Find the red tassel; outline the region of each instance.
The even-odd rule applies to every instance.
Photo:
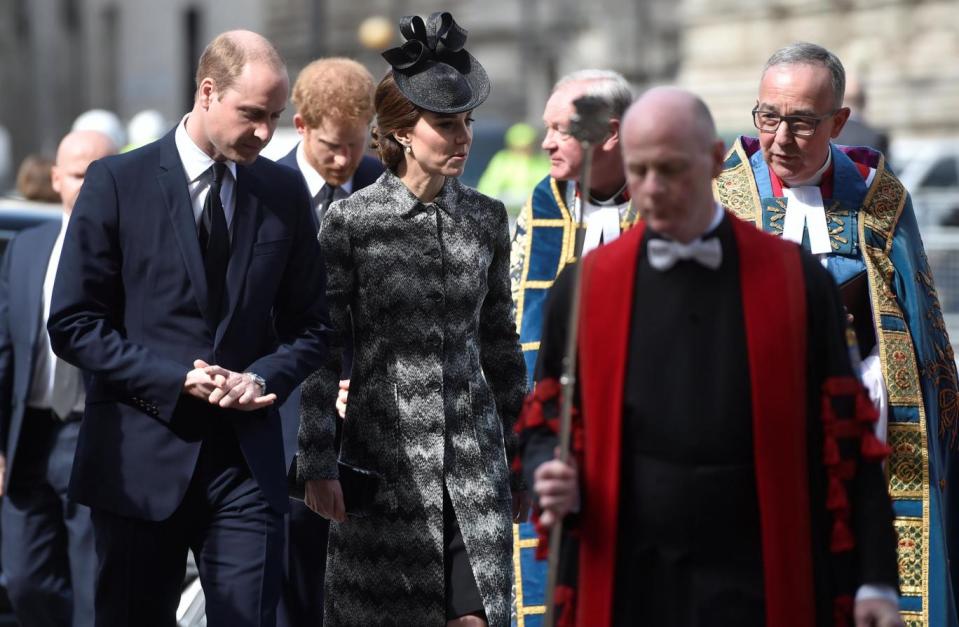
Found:
[[[826,506],[829,511],[837,511],[848,510],[849,504],[846,491],[839,479],[832,475],[829,479],[828,494],[826,502]]]
[[[855,476],[856,472],[856,465],[854,460],[846,460],[839,463],[834,470],[836,477],[844,481],[852,480]]]
[[[544,424],[556,430],[555,420],[547,420],[543,412],[543,404],[559,397],[561,387],[556,379],[545,379],[535,385],[534,389],[524,400],[522,411],[513,428],[515,433],[520,434],[525,430],[534,428]]]
[[[538,543],[534,554],[535,560],[544,560],[548,559],[549,551],[549,546],[550,530],[541,525],[540,520],[541,510],[537,507],[535,507],[531,516],[531,522],[533,523],[538,539]]]
[[[863,423],[874,423],[878,418],[878,412],[872,402],[863,391],[856,398],[856,420]]]
[[[862,432],[862,426],[854,420],[840,420],[833,423],[831,431],[831,435],[842,439],[859,438]]]
[[[849,551],[853,549],[855,545],[855,541],[847,522],[844,518],[836,517],[833,524],[832,534],[831,538],[830,551],[834,553],[839,553]]]
[[[534,388],[533,395],[537,398],[544,401],[550,400],[559,396],[561,389],[561,385],[557,379],[553,378],[548,378],[536,383]]]
[[[832,405],[832,397],[827,395],[822,396],[821,419],[824,424],[828,426],[836,420],[836,417],[834,409]]]
[[[833,606],[834,612],[834,623],[835,627],[847,627],[852,624],[852,619],[854,606],[853,597],[849,595],[843,595],[835,597]]]
[[[840,454],[838,446],[835,439],[832,437],[827,436],[824,441],[823,458],[823,463],[827,466],[834,466],[840,462]]]
[[[879,462],[887,458],[892,452],[890,447],[880,441],[870,429],[863,434],[861,444],[861,455],[864,460],[872,462]]]
[[[830,377],[824,381],[822,388],[826,394],[834,396],[850,395],[858,393],[862,385],[860,381],[854,377],[842,376],[844,377]]]
[[[519,417],[514,425],[513,429],[516,434],[521,434],[526,430],[534,428],[545,423],[542,408],[542,403],[532,395],[529,395],[524,402],[524,405]]]

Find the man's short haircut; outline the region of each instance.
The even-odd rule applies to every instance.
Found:
[[[206,47],[199,60],[195,80],[197,91],[203,79],[208,78],[213,80],[216,90],[222,92],[232,86],[247,63],[263,62],[278,70],[285,70],[285,62],[274,46],[267,40],[253,33],[247,33],[257,39],[242,43],[234,30],[219,35]]]
[[[611,118],[621,119],[633,101],[633,96],[631,88],[627,80],[620,74],[612,70],[586,69],[569,73],[558,80],[551,93],[555,92],[569,83],[586,83],[584,94],[600,98],[611,108]]]
[[[317,128],[326,118],[341,123],[368,125],[373,117],[373,102],[374,88],[373,77],[363,65],[351,59],[334,57],[316,60],[307,65],[300,73],[293,87],[291,100],[309,128]]]
[[[829,71],[834,94],[834,101],[836,109],[842,108],[845,89],[845,72],[842,64],[838,57],[826,49],[816,44],[805,42],[797,42],[784,47],[776,51],[767,61],[762,72],[762,77],[771,67],[783,65],[816,65],[824,67]]]

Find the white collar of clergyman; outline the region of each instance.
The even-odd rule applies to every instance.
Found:
[[[186,131],[186,122],[190,114],[186,114],[181,120],[175,132],[175,144],[186,174],[188,183],[192,183],[197,180],[207,172],[215,161],[201,149],[192,139]],[[236,165],[234,161],[226,161],[225,163],[235,181],[237,176]]]
[[[807,180],[793,185],[789,185],[789,187],[819,186],[825,173],[830,167],[832,163],[832,152],[831,146],[827,153],[827,158],[822,167]]]
[[[809,180],[801,184],[783,188],[783,195],[786,200],[786,210],[782,221],[783,231],[782,238],[801,244],[804,238],[804,233],[808,233],[810,251],[814,254],[826,254],[832,252],[831,240],[820,185],[823,175],[832,164],[831,149],[825,163]]]

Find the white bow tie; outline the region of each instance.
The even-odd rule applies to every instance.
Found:
[[[648,259],[652,268],[662,271],[672,268],[679,259],[694,260],[708,269],[715,270],[720,267],[722,259],[722,249],[719,241],[715,236],[704,240],[697,240],[687,244],[661,239],[650,239],[647,244]]]

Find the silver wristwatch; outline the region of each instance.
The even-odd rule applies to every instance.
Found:
[[[245,372],[244,375],[249,376],[255,384],[261,388],[261,392],[260,396],[266,395],[266,383],[265,379],[261,376],[255,373],[251,372]]]

